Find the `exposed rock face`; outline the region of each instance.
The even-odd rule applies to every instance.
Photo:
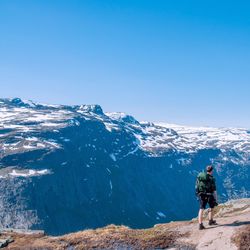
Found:
[[[250,185],[249,181],[250,167],[250,134],[248,129],[220,128],[194,128],[165,124],[157,124],[137,121],[134,117],[120,113],[104,113],[99,105],[83,105],[79,106],[53,105],[40,104],[15,98],[16,99],[0,99],[0,188],[6,191],[0,194],[0,220],[0,226],[22,228],[43,229],[50,234],[57,235],[87,228],[95,228],[111,224],[122,224],[135,228],[151,227],[152,225],[178,219],[190,219],[197,213],[198,204],[194,195],[194,186],[196,175],[208,164],[213,163],[216,169],[215,175],[217,180],[219,194],[222,202],[233,198],[250,197]]]

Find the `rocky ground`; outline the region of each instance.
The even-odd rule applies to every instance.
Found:
[[[250,199],[243,199],[239,200],[234,200],[220,205],[216,208],[215,215],[218,225],[212,226],[207,226],[207,218],[204,223],[206,230],[198,231],[197,218],[190,221],[171,222],[166,224],[156,224],[153,228],[138,230],[133,229],[123,226],[110,225],[106,227],[93,230],[86,230],[57,237],[47,236],[40,232],[20,232],[2,231],[1,239],[6,239],[10,237],[15,240],[2,249],[48,250],[55,249],[76,250],[81,249],[85,250],[94,249],[98,250],[111,249],[123,250],[164,249],[181,249],[189,250],[196,249],[219,250],[232,250],[236,249],[245,250],[250,249]],[[206,211],[205,216],[208,216]]]

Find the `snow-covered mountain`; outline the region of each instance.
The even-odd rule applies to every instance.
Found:
[[[223,152],[227,150],[234,150],[239,156],[238,161],[243,164],[248,164],[250,159],[250,130],[243,128],[223,128],[201,127],[192,127],[163,123],[141,122],[137,121],[134,117],[119,112],[113,113],[103,113],[102,108],[98,105],[65,106],[61,105],[52,105],[40,104],[15,98],[16,99],[0,99],[0,116],[1,120],[0,125],[2,142],[1,147],[1,157],[4,154],[11,154],[22,149],[22,152],[45,148],[53,149],[61,147],[60,142],[56,142],[50,139],[46,140],[36,137],[26,137],[32,133],[44,131],[51,131],[56,133],[60,129],[70,126],[79,126],[79,119],[100,121],[109,132],[124,130],[138,139],[133,144],[136,146],[134,150],[141,149],[149,156],[159,156],[170,150],[178,152],[183,152],[194,153],[202,149],[219,149]],[[65,141],[70,140],[66,138],[61,138]],[[13,136],[9,142],[9,135]],[[117,151],[114,155],[120,155]],[[6,142],[3,138],[8,139]]]
[[[125,224],[135,227],[143,227],[150,226],[156,223],[174,219],[183,219],[193,217],[197,207],[194,195],[194,183],[197,173],[208,164],[214,163],[221,199],[226,200],[230,198],[250,197],[249,175],[250,171],[250,130],[242,128],[220,128],[180,126],[166,123],[138,122],[134,117],[121,113],[104,113],[100,105],[47,105],[16,98],[12,99],[0,99],[0,185],[5,191],[0,194],[0,225],[5,226],[43,228],[53,235],[77,230],[89,227],[99,227],[110,223]],[[183,209],[187,204],[191,208],[187,211]]]

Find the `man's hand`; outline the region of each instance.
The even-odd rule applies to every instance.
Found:
[[[218,198],[217,193],[215,190],[213,193],[214,201],[214,205],[217,206],[218,206]]]

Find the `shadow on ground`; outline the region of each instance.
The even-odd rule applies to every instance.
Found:
[[[207,229],[211,229],[224,226],[229,226],[230,228],[230,226],[234,227],[246,225],[250,225],[250,221],[241,221],[243,222],[238,221],[234,221],[234,222],[226,224],[220,224],[208,227],[205,228]]]

